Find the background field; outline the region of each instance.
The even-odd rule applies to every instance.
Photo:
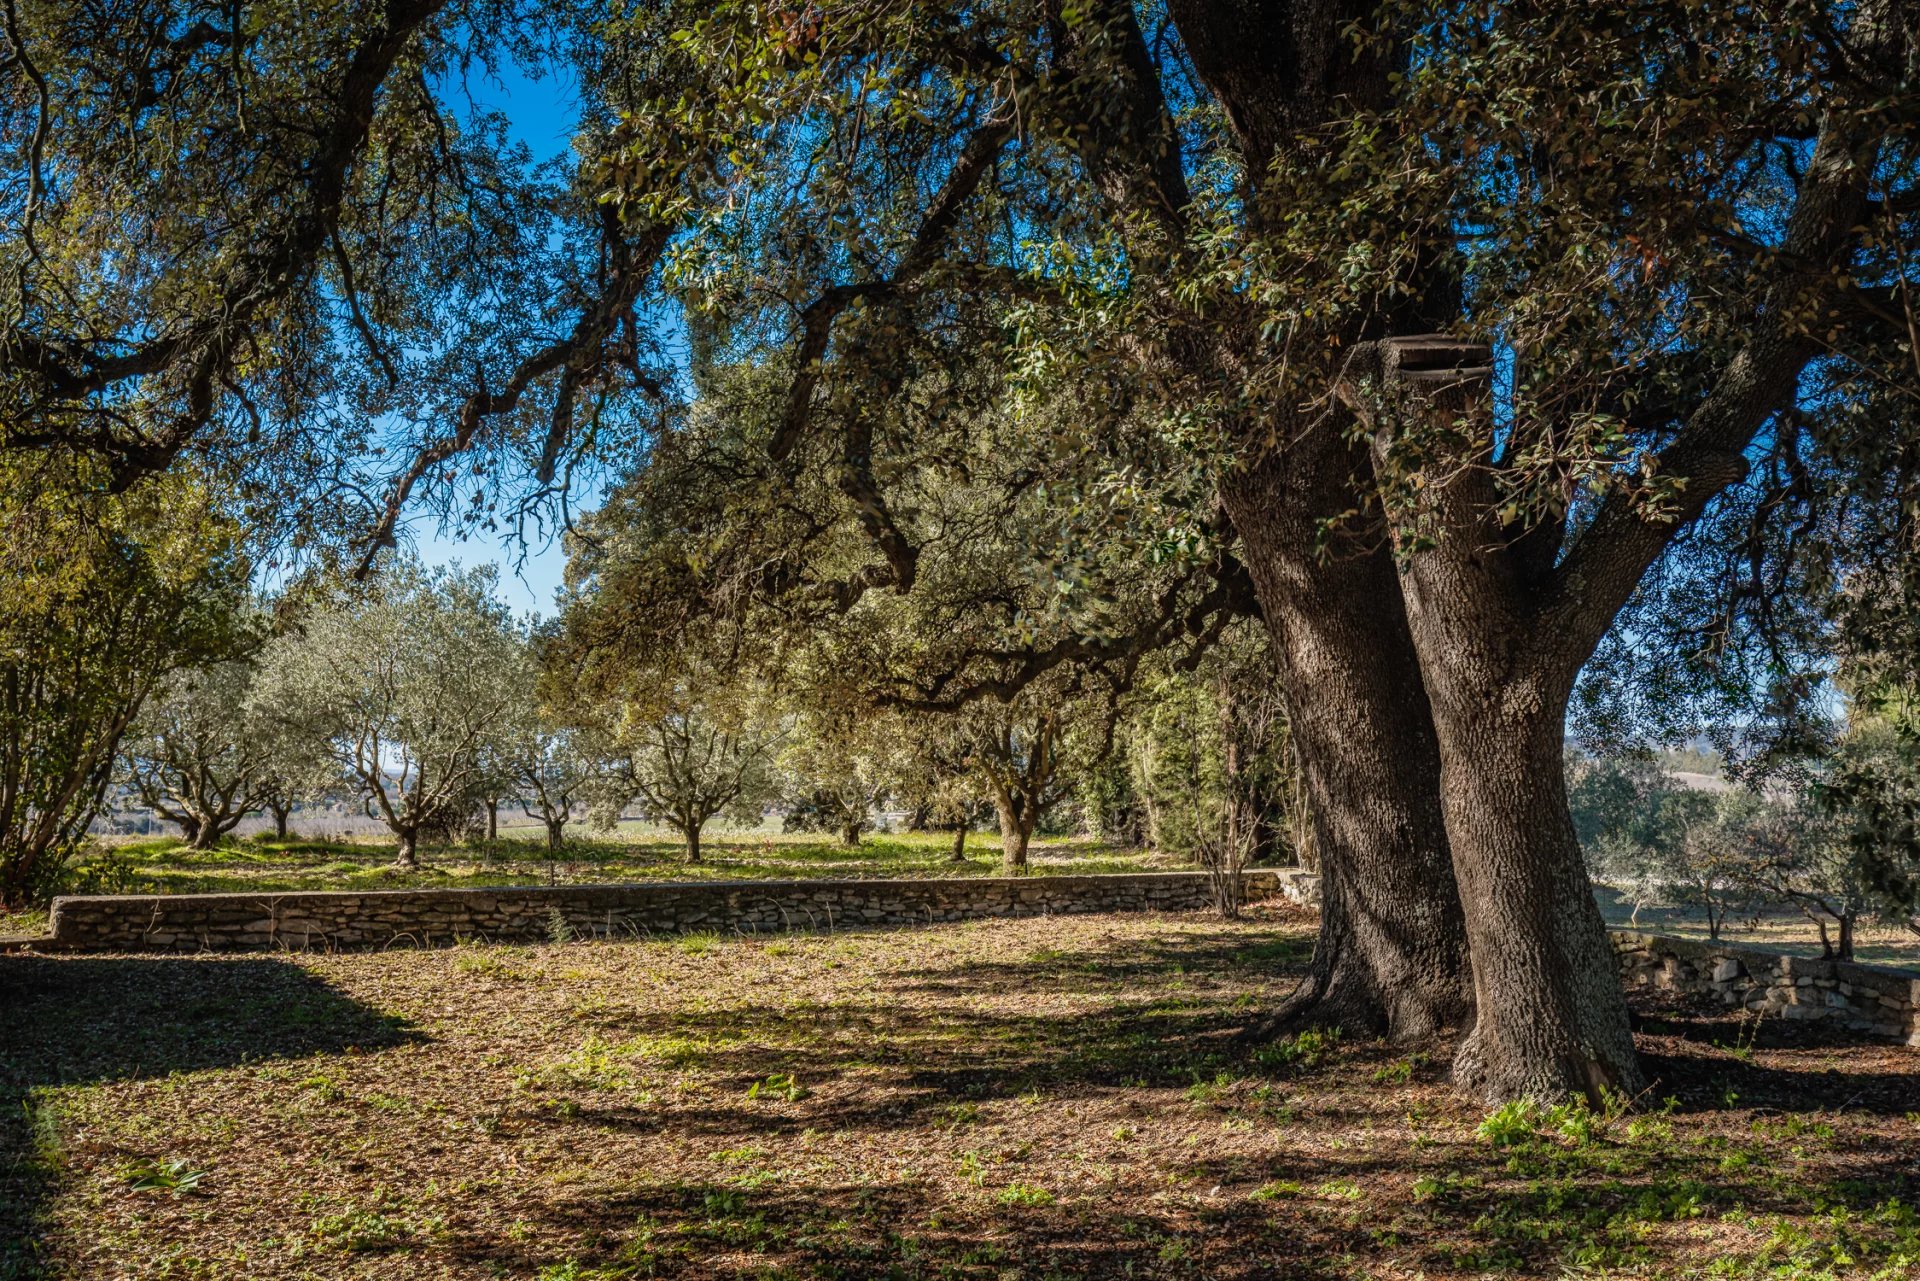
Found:
[[[260,834],[197,853],[174,837],[121,838],[79,862],[80,885],[96,892],[173,893],[633,882],[654,879],[796,879],[814,877],[926,877],[998,875],[1000,868],[997,834],[970,832],[965,862],[951,861],[951,832],[870,833],[856,850],[818,834],[716,829],[704,837],[702,862],[688,864],[676,833],[630,819],[612,833],[572,838],[560,859],[548,861],[543,828],[503,825],[497,842],[422,847],[422,867],[409,873],[392,869],[392,845],[371,834],[350,839],[277,841]],[[1192,865],[1178,856],[1075,838],[1035,838],[1029,872],[1036,875],[1183,869]],[[1729,922],[1724,938],[1817,955],[1819,933],[1805,917],[1790,908],[1773,907]],[[1857,959],[1868,963],[1920,966],[1920,935],[1896,925],[1863,921],[1857,939]],[[1642,908],[1637,929],[1703,939],[1707,929],[1699,914],[1663,907]],[[45,925],[45,913],[39,910],[0,916],[0,935],[35,933]],[[1632,916],[1630,906],[1604,885],[1597,893],[1609,923],[1625,926]]]

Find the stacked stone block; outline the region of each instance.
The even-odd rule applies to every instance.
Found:
[[[928,924],[981,918],[1100,912],[1199,910],[1212,904],[1208,878],[1200,872],[1107,875],[974,878],[698,882],[444,889],[66,897],[54,900],[50,923],[52,945],[71,950],[201,951],[206,950],[330,950],[442,945],[463,940],[514,942],[587,938],[634,938],[707,930],[746,934]],[[1249,898],[1283,897],[1310,907],[1317,883],[1310,874],[1256,869],[1245,874]]]
[[[1614,931],[1612,938],[1627,988],[1651,988],[1709,997],[1768,1017],[1833,1024],[1870,1039],[1920,1046],[1920,975],[1892,968],[1790,955],[1763,948],[1675,938],[1628,931]]]

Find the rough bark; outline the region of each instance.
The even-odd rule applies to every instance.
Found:
[[[275,835],[276,839],[283,841],[288,840],[291,805],[268,802],[267,807],[273,818]]]
[[[565,820],[547,819],[546,824],[548,850],[551,857],[557,857],[562,851],[563,847]]]
[[[955,863],[964,862],[966,858],[966,840],[968,833],[967,823],[963,820],[956,823],[953,843],[950,861]]]
[[[1444,806],[1456,877],[1467,913],[1477,1018],[1455,1057],[1455,1082],[1488,1100],[1583,1095],[1598,1103],[1603,1089],[1636,1095],[1646,1084],[1634,1048],[1614,956],[1568,812],[1564,780],[1564,698],[1533,699],[1527,682],[1491,680],[1464,694],[1434,698],[1441,745]]]
[[[418,867],[417,850],[417,830],[412,828],[395,828],[397,842],[395,864],[397,868],[412,870]]]
[[[498,797],[489,797],[484,800],[487,815],[486,832],[486,841],[491,842],[497,840],[498,826]]]
[[[1408,1040],[1469,1022],[1472,1008],[1465,927],[1441,813],[1438,746],[1391,560],[1379,549],[1348,549],[1326,557],[1316,553],[1320,520],[1347,509],[1350,477],[1366,460],[1342,446],[1269,459],[1233,476],[1223,491],[1273,642],[1277,671],[1298,753],[1322,881],[1323,905],[1319,939],[1308,980],[1264,1030],[1320,1023]]]
[[[703,823],[690,821],[681,824],[685,846],[687,862],[694,863],[702,861],[701,843]]]
[[[1023,812],[1018,799],[1003,792],[996,800],[995,807],[999,820],[1002,838],[1003,870],[1010,875],[1019,875],[1028,867],[1028,852],[1033,824],[1032,818]]]
[[[1490,1100],[1584,1096],[1598,1103],[1607,1090],[1636,1095],[1646,1083],[1635,1052],[1617,967],[1569,814],[1564,775],[1564,725],[1573,683],[1593,644],[1576,630],[1543,633],[1531,593],[1541,571],[1534,548],[1552,529],[1509,531],[1497,524],[1498,491],[1484,456],[1422,491],[1419,518],[1428,537],[1408,546],[1399,580],[1440,749],[1443,810],[1456,881],[1465,906],[1477,1016],[1454,1057],[1455,1084]],[[1484,389],[1484,368],[1472,364],[1464,381],[1379,416],[1374,448],[1386,450],[1395,419],[1407,412],[1474,413]]]

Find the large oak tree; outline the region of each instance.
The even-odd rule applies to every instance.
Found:
[[[732,199],[682,250],[678,272],[706,347],[787,365],[787,393],[764,438],[774,460],[833,477],[877,558],[843,578],[850,590],[915,590],[922,532],[887,480],[939,452],[965,415],[926,383],[930,355],[977,354],[952,336],[999,326],[998,367],[1018,410],[1072,402],[1070,431],[1032,425],[1031,447],[1120,453],[1123,476],[1182,455],[1213,476],[1218,512],[1200,517],[1213,566],[1245,565],[1269,629],[1312,797],[1328,882],[1323,944],[1297,1014],[1411,1035],[1471,1021],[1455,1067],[1465,1085],[1491,1096],[1637,1089],[1641,1083],[1609,950],[1566,814],[1560,747],[1573,683],[1652,565],[1764,456],[1801,449],[1796,424],[1864,399],[1905,428],[1905,267],[1914,237],[1912,16],[1904,5],[1707,7],[1189,3],[1052,5],[724,7],[671,37],[734,86],[680,113],[682,128],[730,139]],[[1036,667],[1012,656],[980,692],[1004,692]]]
[[[91,452],[123,476],[167,465],[191,445],[227,460],[251,457],[254,415],[293,445],[338,444],[338,407],[406,425],[397,467],[310,453],[303,487],[364,524],[363,563],[422,495],[482,494],[463,465],[516,456],[535,495],[565,485],[568,461],[654,421],[639,302],[653,292],[686,308],[695,380],[744,364],[776,380],[772,406],[739,433],[759,458],[713,518],[797,533],[799,550],[720,581],[719,607],[788,598],[852,616],[876,593],[922,594],[923,549],[950,531],[918,508],[913,486],[985,468],[1022,510],[1047,509],[1028,548],[1058,593],[898,699],[928,707],[1013,695],[1048,672],[1207,636],[1231,612],[1254,609],[1268,626],[1327,878],[1321,949],[1291,1016],[1409,1036],[1464,1025],[1460,1079],[1490,1097],[1636,1088],[1640,1079],[1610,958],[1567,820],[1559,747],[1574,682],[1649,579],[1745,512],[1757,547],[1853,480],[1900,465],[1849,422],[1911,438],[1914,36],[1910,5],[1782,0],[1747,6],[1233,0],[1013,0],[985,5],[737,2],[639,5],[569,32],[587,106],[573,183],[546,191],[493,164],[503,150],[436,106],[462,28],[512,43],[529,14],[505,7],[341,6],[323,22],[222,26],[227,7],[175,5],[154,23],[107,22],[88,5],[37,7],[7,29],[19,86],[4,122],[18,315],[0,347],[11,443]],[[124,226],[147,228],[151,271],[116,271],[112,240]],[[258,196],[196,220],[195,191]],[[704,554],[678,568],[711,580]]]

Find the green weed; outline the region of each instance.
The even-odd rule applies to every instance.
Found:
[[[184,1158],[162,1160],[147,1154],[131,1158],[122,1169],[122,1176],[130,1190],[148,1192],[165,1192],[176,1198],[197,1191],[206,1176],[206,1171],[195,1168]]]

